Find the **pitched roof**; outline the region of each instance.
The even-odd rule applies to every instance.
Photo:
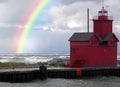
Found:
[[[118,38],[113,34],[115,33],[110,33],[108,34],[107,34],[105,38],[104,37],[103,41],[108,41],[112,35],[113,36],[115,37],[117,41],[119,41]]]
[[[106,38],[102,38],[98,33],[94,33],[92,32],[90,33],[74,33],[69,40],[70,41],[89,41],[92,35],[96,35],[96,36],[99,40],[99,41],[103,42],[101,41],[108,41],[110,37],[114,35],[114,37],[115,37],[117,41],[119,41],[117,37],[112,33],[107,34],[105,37]]]
[[[102,41],[103,40],[101,36],[97,33],[95,33],[95,34],[100,41]]]
[[[88,41],[94,33],[74,33],[69,40],[70,41]]]
[[[109,39],[109,38],[114,34],[110,33],[108,34],[107,34],[105,38],[104,37],[103,41],[108,41]]]

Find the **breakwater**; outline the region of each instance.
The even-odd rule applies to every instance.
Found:
[[[47,71],[47,77],[50,78],[58,78],[73,79],[92,78],[90,77],[94,78],[92,77],[107,76],[120,76],[120,67],[106,67],[102,68],[48,68]],[[14,83],[29,82],[37,79],[41,79],[42,77],[38,68],[33,68],[29,69],[18,69],[4,70],[0,70],[0,82],[10,82]]]

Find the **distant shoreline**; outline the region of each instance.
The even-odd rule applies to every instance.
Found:
[[[37,63],[32,64],[20,63],[10,62],[6,62],[4,63],[0,63],[0,69],[12,69],[25,68],[38,68],[39,66],[39,64]]]

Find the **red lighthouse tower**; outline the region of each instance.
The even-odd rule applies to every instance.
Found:
[[[112,17],[108,16],[108,11],[104,9],[104,7],[102,7],[102,9],[98,12],[98,16],[94,17],[93,20],[94,32],[88,33],[74,33],[69,40],[70,42],[70,62],[69,66],[72,67],[105,67],[116,66],[117,64],[117,42],[119,41],[115,35],[112,31],[112,24],[113,20]]]
[[[113,21],[112,17],[108,16],[108,14],[107,10],[104,9],[104,7],[102,7],[101,11],[98,12],[98,16],[96,18],[95,16],[93,20],[94,22],[94,33],[99,33],[97,34],[101,35],[102,38],[104,38],[107,34],[112,33],[112,21]]]

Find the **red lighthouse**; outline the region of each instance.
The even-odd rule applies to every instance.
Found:
[[[111,16],[108,16],[108,11],[104,9],[104,7],[98,12],[98,16],[94,17],[93,20],[94,32],[88,33],[74,33],[69,40],[70,42],[70,62],[69,66],[72,67],[105,67],[116,66],[117,64],[117,42],[119,41],[115,35],[112,31],[112,24],[113,20]]]

